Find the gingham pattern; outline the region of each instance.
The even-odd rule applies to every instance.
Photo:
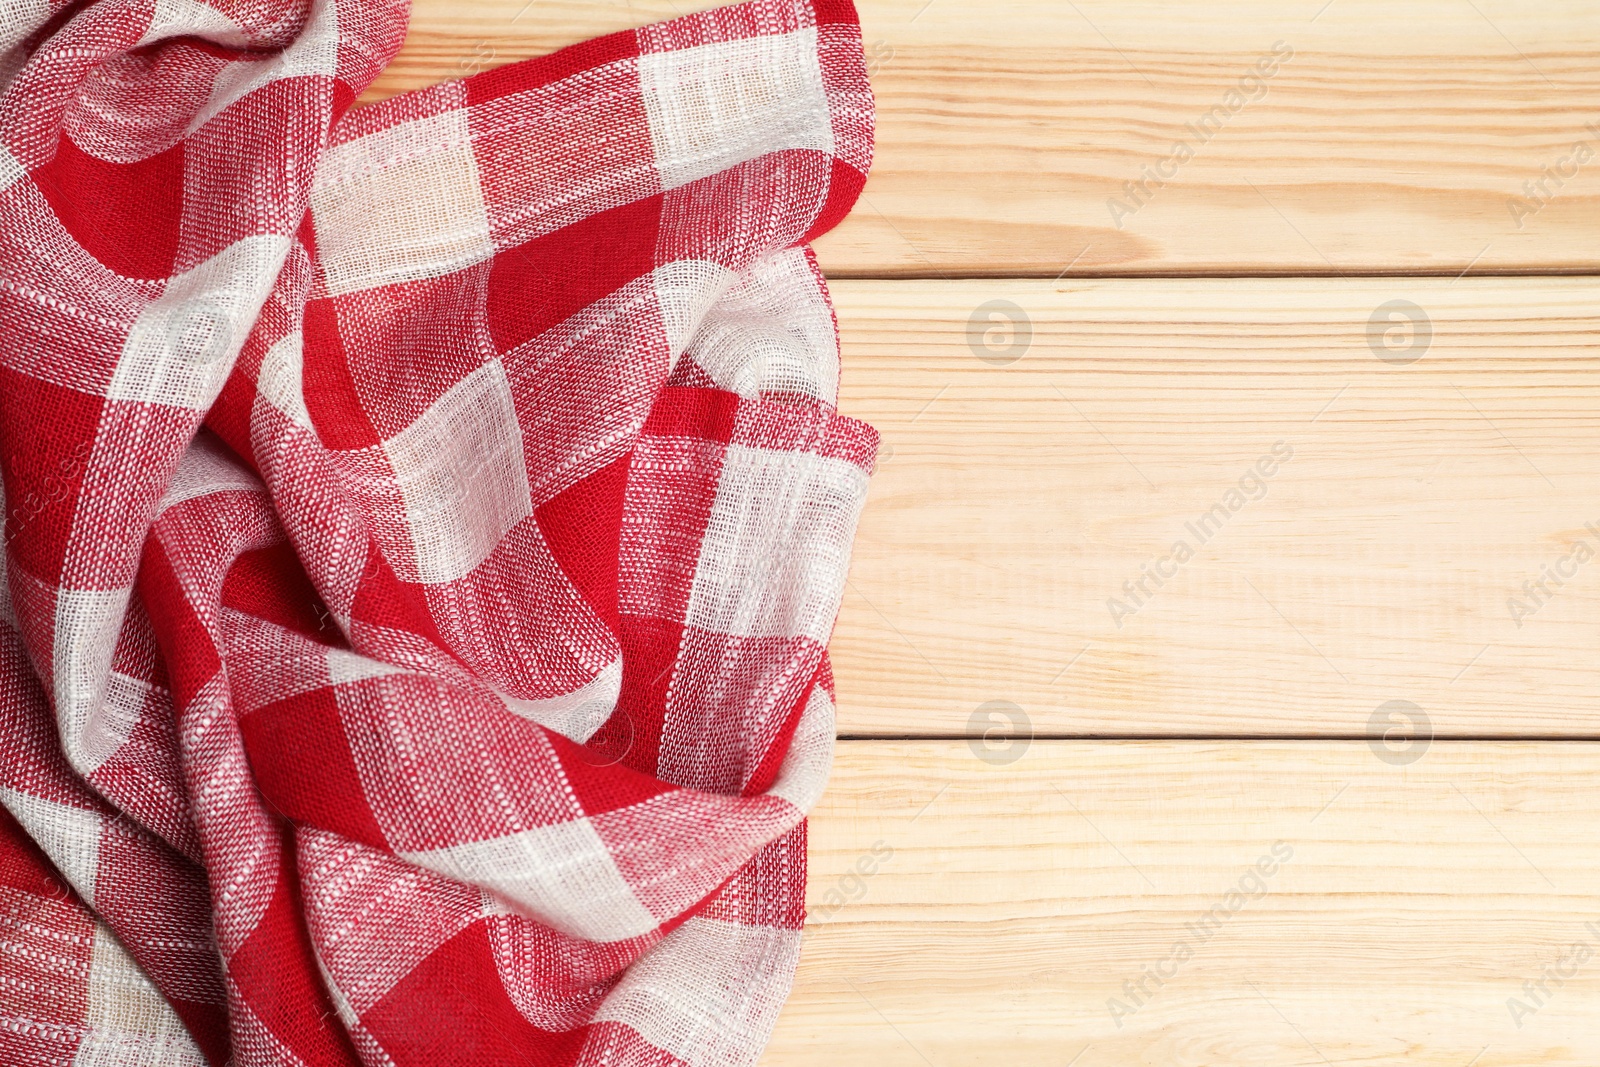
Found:
[[[790,983],[803,919],[805,818],[828,774],[834,719],[826,649],[877,437],[837,412],[837,328],[808,242],[850,209],[869,165],[872,109],[849,0],[760,0],[631,32],[349,111],[404,37],[404,3],[266,0],[17,0],[0,12],[0,472],[5,487],[5,594],[0,603],[0,1064],[120,1065],[748,1064],[760,1053]]]

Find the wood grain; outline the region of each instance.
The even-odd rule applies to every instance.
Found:
[[[1257,1067],[1412,1064],[1446,1067],[1516,1067],[1600,1062],[1600,890],[1597,886],[1600,753],[1592,744],[1437,742],[1407,767],[1380,762],[1363,742],[1035,742],[1006,767],[975,759],[963,742],[841,743],[832,783],[811,824],[810,924],[796,985],[763,1063],[937,1067],[996,1063],[1085,1067]],[[1565,978],[1535,1004],[1523,987],[1564,956]],[[1148,966],[1167,972],[1135,1005],[1122,983],[1139,983]],[[1216,906],[1234,906],[1203,941],[1189,927]],[[1270,873],[1247,876],[1278,845]],[[1134,1009],[1115,1021],[1110,999]],[[1511,997],[1536,1010],[1512,1015]]]
[[[1595,271],[1600,257],[1600,0],[1560,0],[1534,5],[1505,0],[1234,0],[1204,5],[1083,0],[861,0],[863,31],[879,107],[878,154],[863,201],[841,227],[818,243],[824,267],[835,276],[1191,273],[1524,272]],[[364,97],[369,100],[715,4],[699,0],[415,0],[409,38],[401,54]],[[1279,43],[1293,53],[1237,98],[1228,96]],[[1572,155],[1580,141],[1594,154],[1585,162]]]
[[[953,736],[983,729],[988,701],[1013,703],[1041,735],[1363,736],[1377,708],[1394,699],[1419,705],[1439,736],[1600,736],[1600,344],[1600,280],[1473,279],[1445,280],[846,281],[833,284],[845,349],[843,410],[876,425],[884,438],[832,647],[843,735]],[[1409,366],[1394,363],[1421,334],[1372,315],[1397,299],[1424,309],[1432,339]],[[1001,366],[1016,338],[974,311],[991,300],[1010,301],[1032,328],[1026,353]],[[1275,447],[1294,450],[1266,479],[1250,473]],[[1160,562],[1183,540],[1194,558]],[[1158,586],[1140,568],[1157,566],[1169,574]],[[1558,585],[1545,568],[1570,572]]]

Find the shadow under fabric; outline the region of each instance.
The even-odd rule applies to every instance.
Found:
[[[759,1056],[792,980],[804,916],[805,816],[824,786],[833,747],[833,694],[826,652],[877,441],[870,427],[838,415],[838,328],[808,241],[837,223],[858,196],[871,158],[872,110],[856,16],[848,0],[760,0],[645,28],[350,110],[404,38],[404,3],[268,0],[23,0],[0,19],[0,455],[6,511],[0,647],[0,1063],[75,1067],[750,1064]]]

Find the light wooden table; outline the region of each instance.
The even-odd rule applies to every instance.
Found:
[[[817,250],[833,281],[845,345],[844,407],[885,435],[834,645],[842,739],[834,780],[812,823],[812,918],[797,984],[765,1062],[777,1064],[1261,1065],[1417,1063],[1450,1067],[1600,1063],[1600,278],[1600,0],[1227,0],[1205,5],[1074,0],[863,0],[863,26],[879,107],[878,160],[858,208]],[[706,6],[694,0],[416,0],[407,44],[369,99]]]

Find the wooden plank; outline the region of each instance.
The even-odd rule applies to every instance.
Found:
[[[1076,273],[1595,271],[1600,257],[1600,0],[1559,0],[1533,5],[1507,0],[1294,0],[1227,0],[1204,7],[1097,0],[862,0],[863,31],[879,104],[878,157],[862,204],[818,249],[824,265],[835,276]],[[714,4],[705,0],[415,0],[406,48],[363,98],[368,100]]]
[[[877,425],[884,439],[833,644],[843,735],[940,736],[982,731],[990,701],[1010,702],[1041,735],[1363,736],[1380,707],[1395,699],[1418,705],[1439,736],[1600,736],[1600,558],[1600,485],[1600,279],[1399,280],[849,281],[833,285],[846,351],[843,410]],[[1013,363],[1010,339],[980,309],[1003,300],[1027,317],[1032,341]],[[1395,300],[1426,314],[1431,337],[1424,349],[1400,312],[1381,311]]]
[[[1407,767],[1380,762],[1363,742],[1101,743],[1036,741],[1010,766],[981,762],[960,742],[842,742],[831,786],[811,823],[810,924],[795,988],[764,1061],[767,1066],[861,1064],[883,1067],[1001,1063],[1096,1067],[1155,1062],[1168,1067],[1325,1067],[1326,1063],[1502,1067],[1600,1062],[1600,847],[1592,830],[1600,813],[1600,750],[1590,744],[1438,742]],[[1114,1019],[1110,999],[1130,1009]]]

